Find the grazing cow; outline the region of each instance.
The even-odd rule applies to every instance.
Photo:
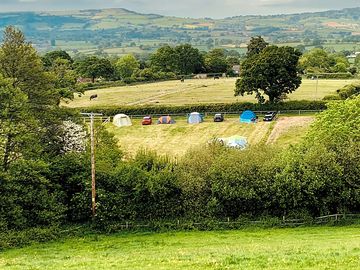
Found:
[[[95,99],[99,96],[96,94],[94,94],[90,96],[90,101],[93,99]]]
[[[185,78],[181,78],[181,82],[184,82]]]
[[[218,76],[214,76],[214,81],[216,79],[220,79],[220,77]]]

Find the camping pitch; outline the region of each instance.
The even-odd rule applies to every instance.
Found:
[[[240,122],[243,123],[255,123],[257,119],[257,118],[254,112],[249,110],[247,110],[243,112],[240,116]]]
[[[114,116],[113,120],[113,124],[118,127],[131,126],[132,124],[131,120],[128,115],[122,114],[118,114]]]
[[[195,112],[188,114],[188,123],[191,124],[197,124],[203,122],[203,117],[200,113],[196,112]]]

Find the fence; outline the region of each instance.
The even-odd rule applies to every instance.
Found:
[[[282,111],[278,111],[278,116],[283,116],[290,115],[288,116],[301,115],[299,116],[306,115],[313,115],[322,111],[323,110],[286,110]],[[218,113],[222,113],[225,117],[228,116],[239,116],[242,112],[243,111],[240,111],[236,112],[203,112],[204,116],[206,117],[213,116]],[[189,114],[187,113],[172,113],[168,114],[154,114],[150,115],[154,118],[157,118],[161,116],[166,115],[173,117],[185,117]],[[111,120],[113,116],[97,116],[93,118],[96,120],[94,121],[99,121],[103,122],[106,120]],[[140,115],[130,115],[128,116],[132,119],[138,119],[148,115],[142,115],[138,114]],[[254,111],[255,113],[256,114],[261,116],[265,115],[268,111]],[[89,117],[83,117],[84,121],[88,121]]]
[[[276,218],[272,218],[261,220],[246,220],[248,219],[241,220],[231,221],[228,217],[226,221],[211,221],[197,222],[178,220],[171,222],[160,221],[151,223],[143,224],[132,222],[127,222],[120,224],[113,224],[112,229],[117,230],[134,230],[143,228],[151,230],[152,229],[164,228],[171,229],[195,229],[204,228],[202,229],[223,228],[234,229],[249,226],[256,226],[279,227],[293,227],[311,225],[319,225],[333,223],[338,223],[342,221],[350,221],[348,222],[360,221],[360,214],[335,214],[331,215],[323,216],[310,219],[286,219],[284,216],[282,219]]]

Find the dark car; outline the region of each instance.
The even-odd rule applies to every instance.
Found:
[[[275,118],[277,113],[275,112],[267,112],[264,117],[263,120],[264,121],[273,121]]]
[[[215,114],[214,118],[214,122],[223,122],[224,121],[224,117],[223,114],[218,113],[220,114]]]
[[[151,116],[145,116],[142,121],[141,124],[144,125],[151,125],[152,124],[152,120]]]

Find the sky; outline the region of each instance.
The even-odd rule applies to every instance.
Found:
[[[150,13],[183,17],[204,17],[221,18],[233,16],[255,14],[274,14],[291,13],[308,12],[347,8],[360,6],[360,0],[179,0],[89,0],[0,0],[0,12],[17,11],[45,11],[87,9],[118,8],[124,8],[143,13]]]

